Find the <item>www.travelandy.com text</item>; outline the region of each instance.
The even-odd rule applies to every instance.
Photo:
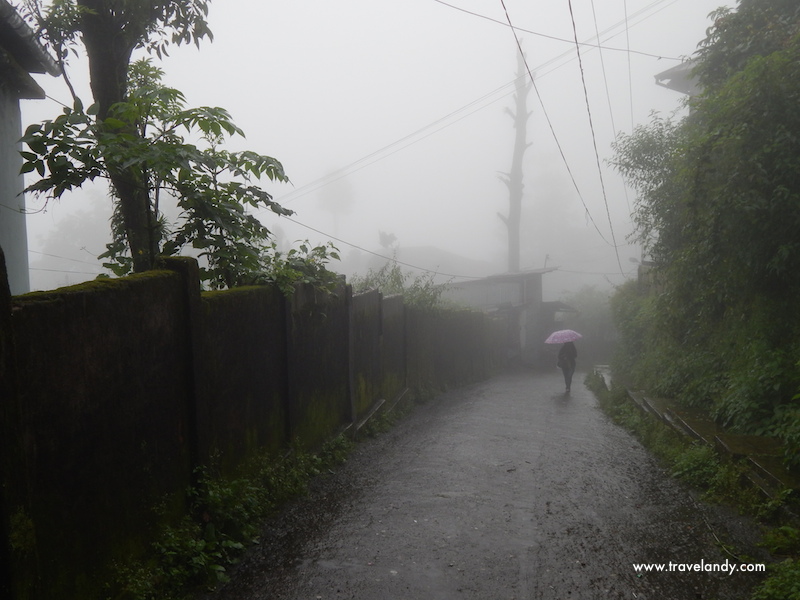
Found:
[[[764,564],[752,563],[733,563],[727,560],[723,563],[707,563],[703,560],[699,563],[677,563],[679,562],[633,564],[632,566],[637,573],[658,572],[718,572],[732,574],[735,572],[751,572],[758,573],[765,572],[766,568]]]

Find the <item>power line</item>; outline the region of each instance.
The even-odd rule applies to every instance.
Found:
[[[630,104],[631,126],[631,131],[635,130],[634,121],[633,98],[632,71],[630,55],[628,55],[627,65],[628,69],[629,98]],[[627,0],[623,0],[625,14],[626,28],[625,26],[626,38],[626,43],[627,47],[630,47],[629,27],[627,26],[628,20]]]
[[[505,90],[515,85],[517,77],[513,80],[410,134],[367,155],[325,176],[292,191],[275,200],[283,204],[347,176],[401,150],[482,109],[503,97],[498,97],[451,122],[446,122],[451,118]],[[509,19],[508,25],[514,34],[518,48],[525,61],[526,68],[563,161],[589,220],[605,243],[614,247],[619,261],[616,241],[610,242],[606,239],[594,220],[584,199],[545,107],[543,100],[535,83],[530,67],[524,57],[516,30],[525,31],[513,26]],[[299,225],[360,250],[390,260],[391,258],[378,254],[346,241],[335,237],[292,219],[284,217]],[[416,136],[440,124],[442,126],[428,133],[423,137],[416,140]],[[546,62],[543,66],[550,64],[570,53],[567,52]],[[382,153],[403,143],[408,143],[383,156]],[[407,264],[409,267],[433,273],[434,271],[413,265]],[[253,214],[258,215],[269,211],[264,209]],[[452,277],[468,277],[458,275]]]
[[[59,273],[74,274],[97,275],[101,275],[101,272],[72,271],[53,269],[42,268],[38,268],[30,267],[29,270],[32,271],[50,272]]]
[[[512,24],[507,10],[505,5],[504,0],[500,0],[504,10],[510,26],[519,52],[525,65],[534,90],[538,98],[548,125],[552,134],[562,160],[565,166],[588,218],[591,222],[602,239],[608,244],[610,244],[598,227],[591,214],[581,192],[557,135],[555,129],[547,111],[524,53],[522,49],[520,41]]]
[[[616,136],[617,132],[610,92],[604,57],[602,48],[599,48],[599,55],[606,97],[611,125],[612,129],[612,133]],[[596,36],[599,40],[600,37],[594,0],[591,0],[592,14]],[[631,212],[631,208],[626,186],[622,186],[629,214]],[[628,55],[628,75],[630,84],[631,68],[630,55]],[[627,6],[626,4],[625,13],[627,18]],[[633,117],[631,112],[631,119]],[[627,24],[626,29],[627,32]]]
[[[512,93],[516,78],[507,83],[411,133],[366,155],[349,164],[299,187],[275,199],[281,203],[290,202],[371,165],[452,125]],[[572,51],[566,51],[537,66],[535,70],[540,80],[563,65],[559,65],[545,72],[547,67],[566,57],[573,57]],[[441,1],[434,0],[451,8],[510,27],[517,30],[545,37],[552,37],[513,26]],[[634,13],[633,17],[643,16],[642,21],[652,16],[646,13],[666,0],[658,0]],[[599,37],[616,29],[622,24],[627,28],[632,27],[627,17],[623,20],[618,22],[602,31],[594,39],[599,41]],[[641,52],[629,51],[629,58],[631,53],[644,55],[659,59],[680,61],[680,59]],[[600,44],[593,44],[581,41],[582,45],[600,49],[606,48]],[[552,38],[573,45],[575,41],[559,38]],[[417,137],[434,127],[438,127],[421,137]],[[266,208],[256,214],[267,212]],[[476,106],[480,105],[473,110],[468,110]],[[677,1],[673,0],[667,6]],[[615,51],[620,49],[608,48]],[[469,111],[456,118],[460,114]]]
[[[584,275],[588,275],[605,276],[603,277],[621,275],[626,277],[636,269],[631,270],[627,273],[617,271],[611,272],[602,272],[582,271],[563,269],[557,266],[557,271],[561,273],[573,274]]]
[[[70,258],[53,254],[46,253],[28,249],[28,252],[31,253],[49,257],[54,258],[95,266],[100,266],[95,262],[91,262],[78,259]]]
[[[627,66],[629,93],[630,116],[631,122],[631,133],[635,129],[634,122],[634,113],[632,75],[631,55],[627,55]],[[626,47],[630,48],[630,28],[628,24],[628,13],[627,0],[623,0],[625,21],[626,43]],[[623,189],[629,216],[632,212],[627,185],[623,185]],[[614,134],[617,135],[616,127],[614,127]]]
[[[374,151],[369,154],[322,177],[301,186],[276,199],[280,203],[285,204],[358,171],[428,137],[490,105],[506,96],[510,91],[496,98],[490,99],[494,96],[513,86],[516,79],[509,82],[430,123],[403,137]],[[255,214],[268,212],[267,208]],[[453,119],[461,113],[465,113],[458,117]]]
[[[484,19],[518,31],[531,34],[538,37],[571,44],[575,43],[571,40],[537,32],[519,27],[513,25],[454,5],[440,0],[434,0],[435,2],[464,13]],[[581,42],[581,45],[589,46],[593,48],[603,49],[631,54],[636,54],[659,59],[666,59],[679,61],[679,58],[662,56],[641,51],[630,50],[630,48],[625,49],[602,46],[599,42],[599,33],[596,38],[599,44],[594,44],[587,42]],[[660,0],[639,11],[641,12],[647,11],[652,6],[664,1],[665,0]],[[619,23],[611,28],[613,29],[619,25]]]
[[[616,127],[613,108],[609,89],[608,80],[602,48],[599,47],[599,55],[606,96],[611,124],[613,132],[616,132]],[[600,37],[597,19],[597,15],[594,0],[591,1],[592,14],[596,38]]]
[[[575,40],[575,44],[579,65],[590,129],[598,171],[604,203],[608,219],[614,249],[621,274],[622,268],[609,209],[608,201],[597,143],[586,83],[576,25],[572,4],[572,0],[568,0],[570,15],[572,23]]]
[[[483,277],[452,274],[422,267],[398,260],[396,258],[383,255],[329,234],[316,228],[300,222],[295,219],[284,215],[281,218],[288,220],[300,226],[325,236],[330,239],[347,245],[351,247],[375,256],[381,258],[391,261],[404,266],[435,275],[439,275],[447,277],[462,279],[481,279]]]

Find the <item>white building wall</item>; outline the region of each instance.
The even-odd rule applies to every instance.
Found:
[[[5,254],[11,295],[17,295],[30,291],[27,235],[25,213],[25,200],[21,193],[24,186],[23,177],[19,173],[22,163],[19,153],[21,146],[19,140],[21,136],[21,116],[18,98],[0,85],[0,244]]]

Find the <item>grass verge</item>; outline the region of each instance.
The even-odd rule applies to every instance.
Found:
[[[800,600],[800,530],[794,520],[786,521],[782,508],[792,493],[788,489],[774,498],[766,498],[751,485],[745,484],[744,465],[735,460],[724,460],[710,447],[698,441],[693,441],[643,411],[633,403],[624,387],[614,386],[609,390],[602,376],[594,371],[586,377],[585,384],[595,395],[602,410],[616,423],[634,434],[642,443],[674,476],[701,492],[701,499],[707,502],[732,506],[741,513],[751,516],[760,523],[764,531],[761,546],[768,550],[775,561],[767,566],[769,576],[753,591],[752,600]]]
[[[345,461],[354,443],[347,438],[341,435],[327,444],[317,453],[309,453],[295,446],[283,458],[265,454],[257,457],[244,467],[236,477],[222,477],[214,464],[197,469],[197,483],[187,490],[190,512],[178,522],[164,527],[160,530],[147,555],[138,560],[116,565],[116,579],[108,588],[107,598],[118,600],[187,600],[200,591],[207,591],[228,580],[228,569],[239,561],[247,547],[258,543],[262,525],[267,518],[289,501],[306,493],[311,479]],[[156,514],[163,509],[155,507]]]
[[[225,477],[220,474],[214,462],[196,471],[196,484],[187,490],[190,511],[180,522],[161,528],[147,555],[139,560],[116,565],[116,579],[108,588],[107,598],[111,600],[188,600],[229,580],[229,569],[238,563],[247,548],[259,542],[259,536],[265,521],[292,500],[305,495],[313,478],[330,471],[335,466],[345,462],[356,442],[343,434],[326,444],[318,453],[310,453],[295,445],[283,458],[267,454],[258,456],[242,468],[236,477]],[[389,430],[417,404],[425,402],[428,396],[424,391],[416,390],[389,410],[379,410],[359,432],[358,438],[375,437]],[[154,507],[156,514],[163,514],[164,507]]]

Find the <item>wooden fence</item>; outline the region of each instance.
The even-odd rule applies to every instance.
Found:
[[[300,285],[288,300],[276,288],[261,286],[201,294],[196,261],[189,259],[167,259],[164,270],[113,280],[100,280],[54,291],[10,297],[0,253],[0,518],[0,597],[17,598],[97,598],[96,581],[106,565],[142,551],[158,518],[151,509],[162,498],[180,499],[165,508],[164,519],[187,510],[181,500],[196,468],[216,455],[224,472],[232,473],[251,456],[265,450],[277,453],[296,442],[313,449],[345,430],[357,426],[379,406],[411,388],[436,390],[488,377],[498,355],[491,322],[478,312],[424,312],[405,307],[401,296],[384,298],[376,291],[354,296],[345,282],[331,295]]]

